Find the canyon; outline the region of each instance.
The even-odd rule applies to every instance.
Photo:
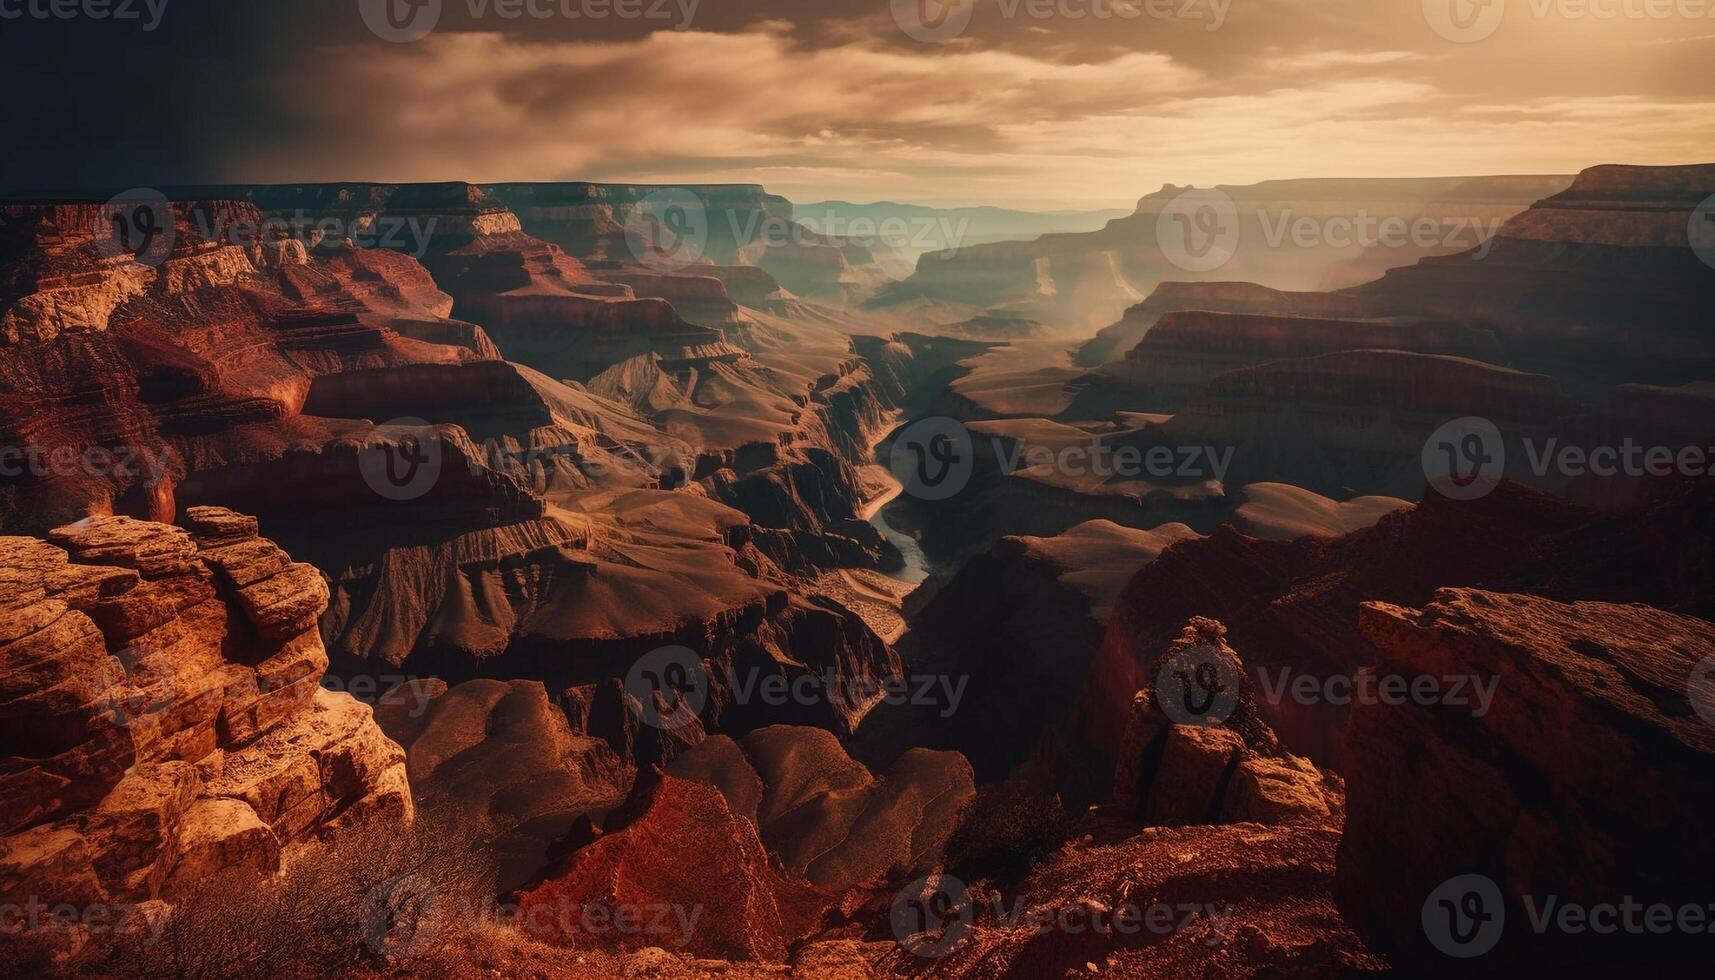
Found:
[[[1637,937],[1571,939],[1516,930],[1536,896],[1694,904],[1708,857],[1692,835],[1715,744],[1697,671],[1715,654],[1715,496],[1706,473],[1531,472],[1542,445],[1715,447],[1715,368],[1703,327],[1715,279],[1685,238],[1693,207],[1715,193],[1715,166],[1591,168],[1578,176],[1273,182],[1222,191],[1250,212],[1494,222],[1495,234],[1461,249],[1279,248],[1250,227],[1219,281],[1175,271],[1156,238],[1171,186],[1102,228],[925,253],[906,277],[896,254],[821,228],[761,186],[510,183],[219,185],[162,189],[149,248],[123,249],[100,196],[0,204],[0,450],[0,718],[11,733],[0,766],[0,898],[124,906],[182,946],[207,902],[286,901],[319,866],[365,874],[362,916],[328,909],[357,935],[353,975],[437,973],[452,963],[571,976],[1359,975],[1391,968],[1450,975],[1463,966],[1425,926],[1424,905],[1460,875],[1479,875],[1506,909],[1508,936],[1476,971],[1503,974],[1523,963],[1628,963]],[[1464,498],[1424,461],[1444,425],[1474,415],[1495,428],[1508,466]],[[20,969],[106,976],[151,952],[77,931],[44,930],[16,952]],[[1477,704],[1328,697],[1368,676],[1457,679]],[[1018,911],[1169,922],[1168,928],[1044,930]],[[664,910],[657,929],[593,930],[564,911]],[[658,195],[701,209],[693,258]],[[949,444],[963,484],[929,493],[925,468]],[[475,925],[449,918],[465,892],[509,912]],[[1681,936],[1647,954],[1690,965],[1707,949]],[[415,847],[458,874],[407,870]]]

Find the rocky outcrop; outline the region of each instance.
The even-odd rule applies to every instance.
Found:
[[[842,891],[886,878],[907,879],[940,866],[946,842],[963,807],[976,795],[972,771],[960,754],[912,748],[875,775],[848,756],[831,733],[815,728],[771,725],[736,740],[723,736],[712,737],[675,759],[667,775],[717,786],[733,814],[755,824],[766,847],[777,855],[788,872],[829,890]]]
[[[1276,823],[1300,820],[1337,821],[1343,798],[1338,778],[1322,774],[1312,763],[1283,750],[1273,732],[1257,716],[1255,685],[1249,684],[1242,658],[1225,643],[1226,629],[1215,621],[1194,618],[1154,663],[1149,683],[1134,695],[1117,751],[1111,796],[1121,811],[1151,825],[1175,826],[1210,823]],[[1199,718],[1194,706],[1204,698],[1215,713]]]
[[[1644,927],[1644,907],[1705,909],[1711,844],[1697,828],[1711,805],[1715,747],[1706,667],[1715,652],[1715,625],[1640,605],[1556,601],[1523,595],[1448,588],[1419,610],[1381,603],[1364,605],[1361,626],[1377,652],[1376,670],[1416,676],[1464,676],[1495,683],[1497,694],[1486,714],[1444,703],[1359,704],[1350,715],[1350,808],[1339,855],[1338,894],[1345,919],[1376,948],[1441,975],[1508,974],[1523,966],[1626,970],[1643,958],[1660,969],[1687,968],[1707,961],[1705,935]],[[1618,929],[1602,927],[1598,906],[1631,906]],[[1554,907],[1581,909],[1571,928]]]
[[[759,185],[688,185],[680,187],[572,182],[484,184],[481,191],[516,214],[526,232],[583,259],[637,263],[626,240],[626,225],[646,199],[664,192],[700,203],[705,210],[706,232],[701,255],[721,265],[755,266],[767,243],[758,239],[767,226],[779,231],[791,221],[793,204],[785,198],[768,193]]]
[[[1338,828],[1322,822],[1268,827],[1251,824],[1148,829],[1123,841],[1073,844],[1043,863],[1009,898],[977,885],[932,878],[912,905],[929,910],[929,932],[912,933],[918,923],[906,917],[896,921],[907,939],[881,963],[886,971],[945,978],[983,978],[999,976],[1356,976],[1386,967],[1342,922],[1331,891]],[[1025,914],[1018,919],[1000,919],[1016,902]]]
[[[47,539],[0,537],[0,603],[6,609],[0,708],[9,737],[0,772],[0,893],[9,901],[134,903],[179,897],[214,873],[231,870],[270,874],[295,843],[365,820],[408,821],[414,813],[401,749],[378,729],[368,706],[320,687],[327,660],[316,625],[328,597],[321,575],[258,536],[255,520],[209,507],[188,513],[188,530],[119,517],[95,518],[54,530]]]
[[[1647,603],[1700,615],[1715,611],[1715,579],[1707,530],[1715,519],[1715,499],[1708,488],[1690,489],[1629,515],[1606,514],[1505,481],[1480,501],[1454,502],[1433,494],[1416,508],[1387,515],[1374,526],[1336,539],[1258,540],[1230,528],[1168,550],[1139,573],[1120,595],[1076,712],[1085,750],[1111,767],[1134,693],[1153,681],[1152,665],[1194,616],[1224,623],[1231,646],[1243,652],[1247,673],[1259,684],[1258,714],[1289,749],[1340,772],[1351,767],[1351,745],[1343,738],[1347,707],[1321,695],[1301,702],[1278,684],[1312,678],[1319,693],[1329,678],[1351,678],[1375,657],[1358,627],[1358,606],[1369,599],[1420,608],[1442,587],[1470,587],[1537,594],[1563,601],[1590,599]],[[1268,697],[1268,686],[1282,690],[1282,697]]]
[[[674,948],[708,956],[781,963],[789,945],[812,931],[837,898],[773,866],[752,822],[735,814],[716,787],[665,776],[627,803],[637,814],[625,827],[605,833],[572,855],[566,865],[518,897],[518,920],[525,932],[540,941],[608,949]]]

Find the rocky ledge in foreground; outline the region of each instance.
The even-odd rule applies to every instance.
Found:
[[[1374,947],[1401,961],[1448,974],[1514,973],[1522,966],[1605,966],[1627,976],[1641,964],[1706,967],[1715,948],[1708,931],[1715,846],[1704,827],[1715,800],[1715,690],[1708,679],[1715,650],[1715,624],[1641,605],[1556,601],[1523,595],[1445,588],[1422,611],[1374,602],[1363,606],[1362,630],[1379,653],[1378,670],[1413,675],[1471,676],[1498,682],[1492,710],[1480,715],[1450,704],[1364,704],[1353,707],[1347,738],[1352,747],[1348,818],[1339,856],[1337,890],[1344,918]]]
[[[1275,827],[1247,824],[1150,829],[1118,844],[1070,846],[1034,871],[1013,900],[945,878],[926,881],[930,931],[909,937],[881,965],[892,974],[944,978],[1057,977],[1359,977],[1384,966],[1341,921],[1330,888],[1338,829],[1324,824],[1302,823]],[[1041,921],[1065,924],[1042,929]]]
[[[256,521],[219,508],[192,508],[187,529],[117,517],[92,518],[54,530],[46,539],[0,536],[0,726],[8,733],[0,770],[0,901],[125,905],[178,898],[215,873],[236,869],[272,874],[293,845],[373,816],[407,822],[414,812],[401,749],[376,727],[368,706],[320,687],[327,660],[317,627],[328,593],[319,573],[258,536]]]

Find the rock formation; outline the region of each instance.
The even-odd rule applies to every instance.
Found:
[[[720,792],[712,786],[666,776],[631,803],[641,811],[628,826],[604,834],[571,856],[567,865],[519,897],[518,921],[526,934],[542,941],[608,949],[675,948],[710,956],[769,962],[784,961],[788,946],[817,927],[822,913],[834,904],[834,896],[785,874],[772,864],[752,823],[734,814]]]
[[[569,182],[485,185],[482,190],[517,214],[525,232],[553,243],[579,259],[635,263],[640,258],[633,253],[639,233],[638,211],[654,200],[684,201],[701,210],[693,226],[700,230],[694,255],[684,256],[688,260],[762,269],[794,295],[841,303],[862,301],[888,279],[869,243],[844,236],[819,233],[794,220],[793,203],[756,185],[690,185],[670,187]]]
[[[945,885],[950,902],[934,906],[939,922],[952,927],[914,942],[934,958],[913,955],[910,946],[892,952],[882,963],[889,971],[944,978],[1093,975],[1102,976],[1336,976],[1377,970],[1384,966],[1342,922],[1332,894],[1337,826],[1305,823],[1271,828],[1250,824],[1150,829],[1120,842],[1082,843],[1053,856],[1017,889],[1022,917],[999,921],[995,910],[1012,910],[1011,900],[973,886],[970,891]],[[1071,926],[1042,928],[1042,919]],[[959,926],[968,913],[971,928]]]
[[[1688,247],[1687,231],[1693,209],[1715,191],[1715,165],[1666,167],[1602,166],[1584,170],[1567,190],[1544,199],[1506,223],[1482,259],[1469,254],[1423,260],[1354,291],[1371,315],[1429,315],[1485,324],[1497,334],[1513,363],[1528,370],[1553,372],[1587,390],[1628,382],[1676,385],[1715,376],[1704,330],[1708,297],[1715,288],[1715,272]]]
[[[1350,808],[1339,854],[1338,894],[1345,919],[1377,949],[1433,973],[1499,975],[1524,967],[1631,970],[1640,961],[1668,970],[1706,963],[1707,935],[1641,928],[1644,912],[1626,913],[1629,926],[1602,929],[1599,911],[1567,928],[1553,906],[1588,908],[1622,903],[1703,910],[1708,904],[1706,869],[1715,863],[1708,837],[1695,829],[1710,807],[1715,748],[1707,678],[1699,675],[1715,652],[1715,625],[1639,605],[1556,601],[1525,595],[1446,588],[1419,610],[1375,602],[1363,606],[1362,631],[1377,652],[1377,671],[1493,680],[1497,694],[1487,714],[1445,703],[1359,704],[1350,714]],[[1448,921],[1440,900],[1479,921]]]
[[[1333,278],[1340,266],[1363,256],[1368,243],[1357,223],[1433,221],[1439,241],[1462,235],[1466,248],[1478,247],[1494,223],[1518,213],[1534,202],[1567,186],[1565,177],[1374,180],[1286,180],[1214,188],[1232,202],[1232,214],[1219,216],[1236,224],[1232,259],[1207,273],[1189,272],[1165,256],[1158,235],[1163,213],[1189,189],[1170,186],[1140,199],[1136,212],[1093,232],[1044,235],[1033,241],[984,244],[923,255],[912,277],[882,292],[871,304],[883,308],[929,299],[964,304],[974,312],[990,310],[1026,316],[1056,325],[1094,329],[1112,324],[1164,282],[1184,280],[1244,280],[1283,290],[1324,290],[1341,283]],[[1323,236],[1307,247],[1293,235],[1293,225],[1307,220],[1322,229],[1344,220],[1353,234]],[[1415,247],[1391,248],[1399,265],[1409,265],[1427,252]]]
[[[1079,348],[1076,360],[1080,366],[1094,368],[1125,357],[1166,314],[1185,311],[1256,314],[1299,317],[1343,317],[1359,314],[1360,307],[1355,297],[1340,293],[1287,292],[1248,282],[1191,282],[1169,281],[1161,284],[1141,303],[1127,309],[1120,320],[1099,330],[1092,339]]]
[[[957,750],[969,758],[983,782],[1001,779],[1030,755],[1046,732],[1063,719],[1076,699],[1121,589],[1140,570],[1172,545],[1198,537],[1189,527],[1171,523],[1146,532],[1097,519],[1051,537],[1005,537],[991,551],[970,558],[913,618],[911,630],[899,644],[902,658],[910,673],[957,678],[964,682],[957,707],[940,704],[879,708],[860,731],[860,751],[870,762],[892,758],[912,743]]]
[[[1715,607],[1708,535],[1715,504],[1708,487],[1689,488],[1642,511],[1621,515],[1606,514],[1507,481],[1481,500],[1458,502],[1432,495],[1417,507],[1387,515],[1372,527],[1335,539],[1259,540],[1229,528],[1169,550],[1141,570],[1120,595],[1076,712],[1087,750],[1110,767],[1136,691],[1150,684],[1159,655],[1195,616],[1220,621],[1262,695],[1282,680],[1348,678],[1371,664],[1374,655],[1358,628],[1358,606],[1370,599],[1421,608],[1440,587],[1470,587],[1537,594],[1563,601],[1590,599],[1645,603],[1704,616]],[[1285,688],[1282,696],[1257,698],[1258,715],[1294,751],[1342,772],[1352,763],[1350,744],[1342,736],[1347,708],[1322,697],[1302,704]]]
[[[95,512],[170,518],[179,507],[230,503],[264,516],[273,534],[328,573],[333,589],[326,635],[342,670],[369,664],[425,665],[455,681],[511,668],[553,683],[552,695],[616,681],[633,659],[678,635],[692,639],[719,663],[763,629],[749,656],[820,665],[824,654],[885,673],[886,645],[838,605],[800,596],[792,574],[836,563],[877,564],[885,555],[879,534],[858,516],[860,481],[854,469],[903,390],[891,388],[831,329],[746,320],[747,338],[773,335],[778,352],[739,366],[736,348],[681,357],[650,332],[673,307],[591,274],[550,244],[522,234],[514,214],[468,185],[346,185],[206,188],[207,198],[174,191],[175,247],[158,270],[96,248],[94,204],[10,206],[5,234],[7,343],[0,347],[0,380],[23,397],[0,403],[0,437],[25,455],[0,484],[0,527],[39,531]],[[611,386],[641,410],[499,356],[529,354],[530,325],[491,335],[511,304],[561,303],[541,366],[567,368],[556,357],[643,358],[642,369],[675,393],[656,402]],[[336,217],[356,228],[411,221],[425,234],[424,264],[390,248],[253,230],[307,215]],[[617,654],[598,670],[573,669],[565,654],[529,667],[548,646],[568,642]],[[580,349],[576,309],[600,307],[619,333]],[[415,456],[426,479],[391,491],[383,477]],[[859,708],[842,706],[786,720],[855,724]],[[759,524],[704,498],[712,495],[750,509]],[[598,597],[601,615],[561,615]],[[678,559],[693,555],[709,564],[688,572]],[[909,373],[910,347],[888,370]],[[630,753],[618,724],[603,732]]]
[[[1225,643],[1225,628],[1212,620],[1194,618],[1151,666],[1149,683],[1134,695],[1116,755],[1111,797],[1121,810],[1154,827],[1215,823],[1277,823],[1303,819],[1337,822],[1343,794],[1337,778],[1322,775],[1313,764],[1282,749],[1276,736],[1257,715],[1255,686],[1247,682],[1242,658]],[[1172,685],[1195,683],[1188,678],[1206,658],[1217,658],[1225,664],[1207,694],[1218,699],[1230,683],[1234,702],[1217,717],[1191,722],[1188,702],[1206,692],[1188,692]]]
[[[1379,319],[1315,317],[1277,313],[1218,313],[1193,311],[1166,313],[1123,358],[1078,381],[1079,395],[1072,408],[1078,417],[1103,417],[1115,411],[1177,412],[1216,377],[1235,370],[1265,365],[1278,361],[1367,349],[1382,349],[1457,356],[1500,364],[1505,361],[1491,334],[1456,322],[1409,318]]]
[[[0,697],[9,742],[0,772],[0,894],[8,901],[129,904],[177,898],[216,873],[234,869],[269,875],[297,842],[364,820],[409,821],[414,811],[402,750],[376,727],[370,707],[320,687],[327,660],[316,625],[328,597],[320,575],[258,536],[256,521],[214,507],[189,512],[186,529],[116,517],[94,518],[56,529],[46,538],[0,537],[0,599],[7,624],[0,658],[7,679]]]

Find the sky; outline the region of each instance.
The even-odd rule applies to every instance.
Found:
[[[0,189],[105,188],[215,182],[596,180],[659,183],[758,183],[798,201],[886,199],[936,205],[992,204],[1031,209],[1126,207],[1164,184],[1248,183],[1271,178],[1571,173],[1595,164],[1715,162],[1715,0],[952,0],[602,0],[0,0],[0,72],[6,75]],[[125,4],[136,17],[90,16]]]

